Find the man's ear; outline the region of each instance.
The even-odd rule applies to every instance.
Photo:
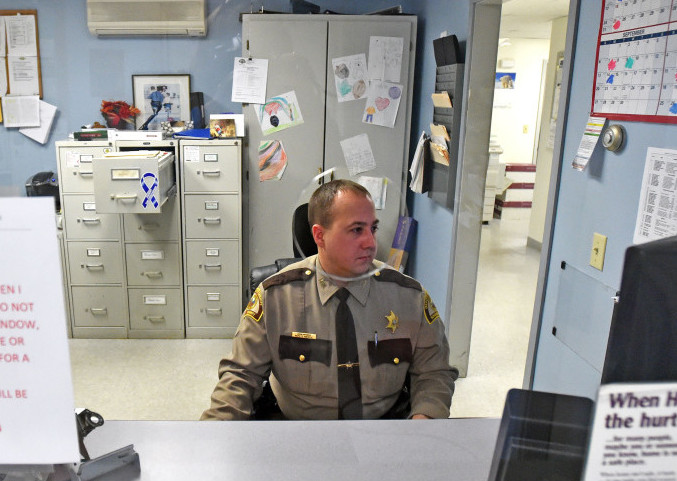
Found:
[[[318,224],[314,224],[312,227],[312,234],[315,242],[319,249],[320,247],[324,248],[324,230],[322,226]]]

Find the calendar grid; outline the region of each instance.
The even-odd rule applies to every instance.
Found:
[[[602,0],[602,15],[598,40],[591,110],[593,115],[615,119],[670,123],[677,123],[677,0]]]

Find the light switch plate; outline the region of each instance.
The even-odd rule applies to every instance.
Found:
[[[594,233],[590,259],[590,265],[595,268],[601,271],[603,270],[607,237],[603,235],[598,233]]]

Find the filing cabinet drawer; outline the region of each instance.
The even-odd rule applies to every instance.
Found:
[[[208,238],[212,239],[227,238],[238,238],[240,233],[240,224],[241,220],[239,196],[226,194],[206,194],[202,195],[185,195],[185,222],[186,238],[193,239]]]
[[[59,158],[60,170],[59,182],[61,191],[65,193],[94,193],[93,168],[93,158],[97,156],[101,156],[108,152],[112,152],[113,148],[106,143],[104,145],[90,146],[83,142],[83,145],[69,146],[59,146],[57,143],[57,154]]]
[[[131,213],[144,214],[157,214],[163,211],[165,202],[176,192],[176,186],[174,157],[172,153],[161,151],[135,151],[131,152],[114,152],[94,158],[93,167],[95,186],[94,192],[98,212],[127,214]]]
[[[187,297],[188,307],[187,311],[188,315],[187,323],[189,327],[237,327],[242,313],[241,304],[241,295],[239,291],[239,286],[219,286],[197,287],[188,287],[188,295]]]
[[[152,242],[153,241],[172,241],[180,239],[180,213],[178,197],[175,196],[167,200],[160,214],[149,215],[143,214],[122,214],[125,238],[126,241]]]
[[[64,199],[65,225],[66,233],[69,239],[120,239],[120,216],[115,214],[96,214],[96,207],[93,195],[64,195]]]
[[[84,241],[80,242],[68,242],[67,245],[71,284],[111,284],[122,283],[122,263],[123,265],[120,243],[113,241]]]
[[[143,288],[128,288],[130,325],[130,329],[153,330],[183,330],[183,311],[182,292],[181,288],[167,289]]]
[[[213,240],[209,241],[186,241],[186,262],[187,284],[238,284],[240,280],[240,262],[239,243],[235,240]]]
[[[128,317],[126,299],[126,291],[121,287],[114,286],[94,287],[87,286],[85,287],[72,287],[72,296],[73,322],[75,327],[126,327],[128,323]]]
[[[145,244],[129,244],[125,245],[127,268],[127,281],[130,286],[169,286],[181,284],[181,265],[179,259],[179,243],[147,243]]]
[[[223,145],[223,141],[219,141],[210,145],[182,145],[182,161],[184,176],[184,192],[239,192],[241,183],[239,146],[231,145]]]

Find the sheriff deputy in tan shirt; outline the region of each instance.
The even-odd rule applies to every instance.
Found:
[[[315,191],[309,203],[309,219],[318,254],[291,265],[266,280],[257,288],[244,312],[234,339],[231,355],[222,360],[219,367],[219,381],[211,397],[211,406],[201,415],[203,420],[250,420],[255,402],[261,394],[263,381],[268,379],[282,414],[285,419],[335,419],[354,418],[373,419],[386,417],[401,396],[405,380],[409,380],[410,408],[406,416],[414,419],[447,418],[458,371],[449,365],[449,349],[442,321],[428,294],[417,281],[375,261],[377,221],[373,202],[367,190],[353,181],[337,180],[325,184]],[[337,362],[336,313],[340,302],[336,293],[341,287],[348,290],[347,304],[353,319],[358,359],[348,365],[348,372],[356,374],[358,414],[350,414],[339,407],[339,370],[347,366]]]

